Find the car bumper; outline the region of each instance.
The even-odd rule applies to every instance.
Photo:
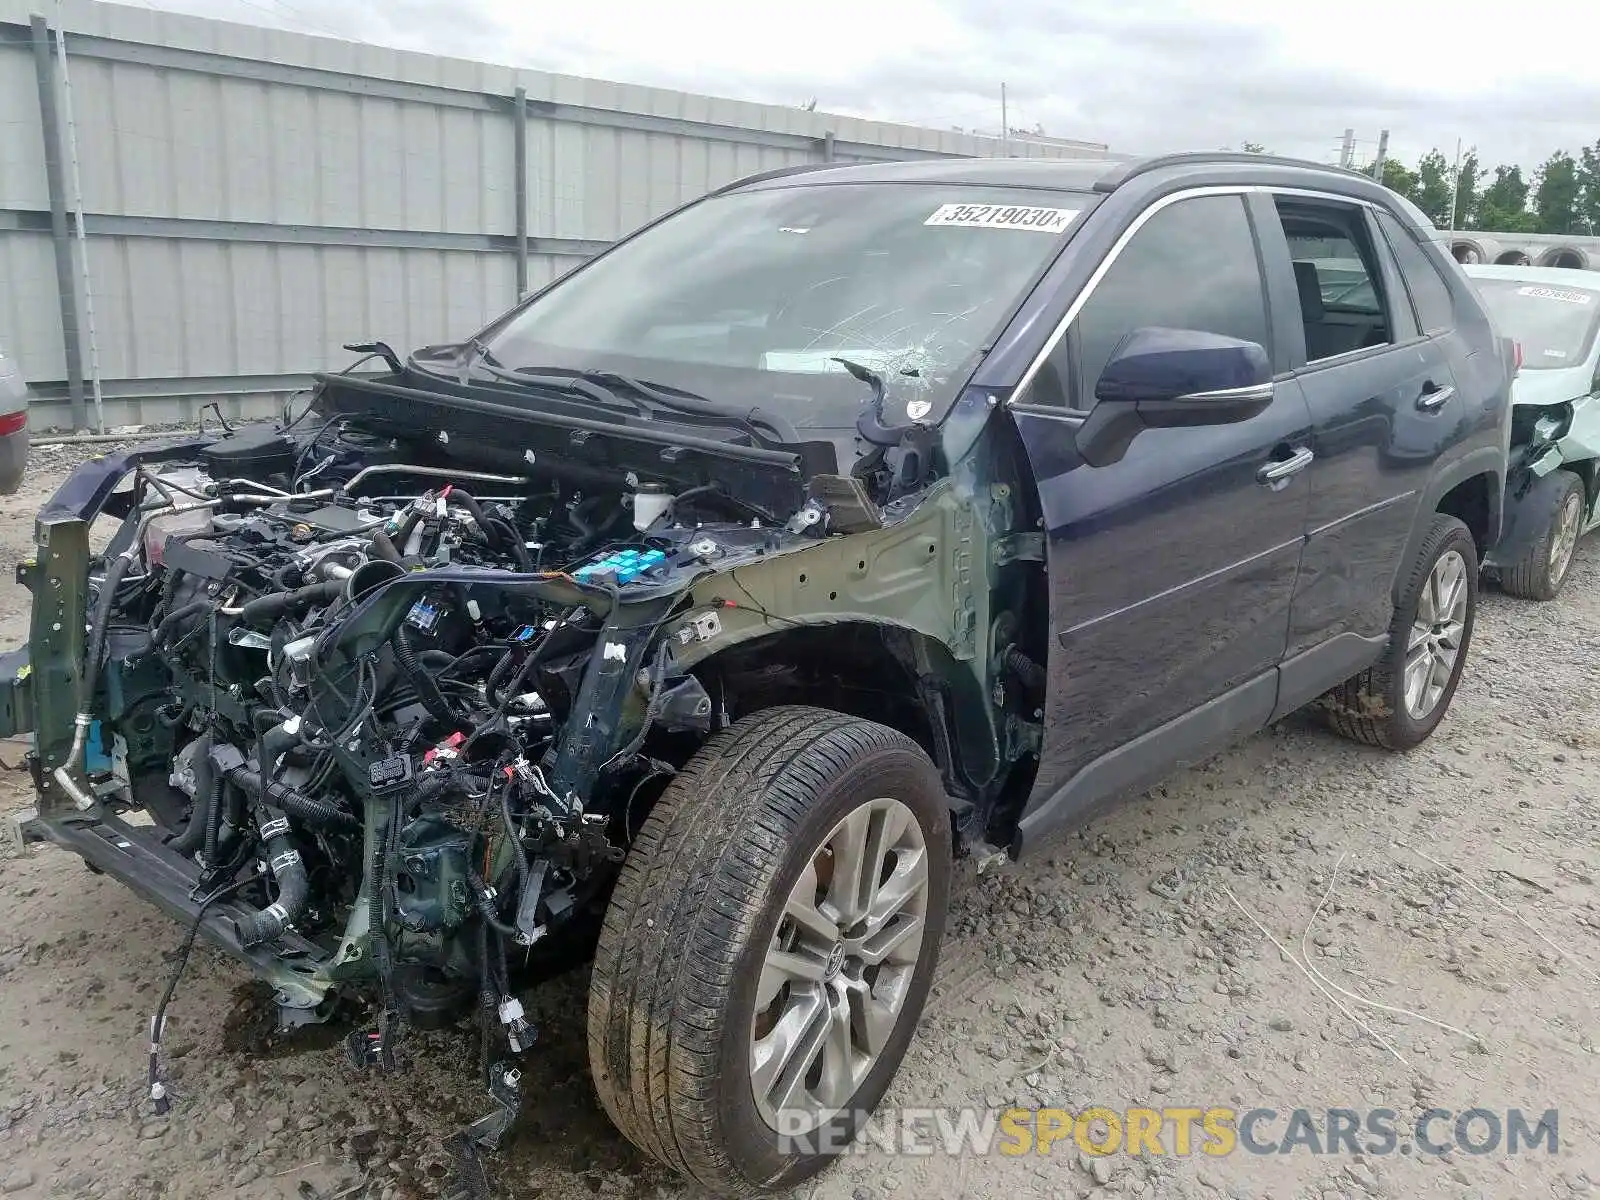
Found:
[[[9,495],[18,492],[24,476],[30,448],[30,434],[25,428],[0,436],[0,494]]]

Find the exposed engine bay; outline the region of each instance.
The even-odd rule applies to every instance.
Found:
[[[403,463],[372,465],[373,445],[351,432],[329,432],[318,449],[328,459],[314,489],[288,494],[293,444],[275,437],[213,444],[197,459],[138,469],[136,508],[159,504],[98,580],[107,704],[100,723],[117,788],[169,830],[168,847],[202,867],[201,891],[234,878],[251,859],[266,865],[235,898],[250,911],[234,921],[240,945],[347,937],[353,914],[363,913],[376,973],[401,1011],[423,1023],[445,1019],[474,997],[498,1013],[513,1044],[522,1036],[507,976],[507,951],[534,946],[587,902],[599,865],[620,859],[627,835],[621,814],[585,810],[568,767],[605,740],[584,676],[639,675],[652,728],[710,730],[714,703],[693,678],[674,673],[667,639],[646,656],[622,641],[602,640],[606,611],[621,588],[656,583],[764,533],[730,524],[714,539],[692,515],[697,500],[641,484],[631,494],[595,495],[515,477]],[[588,766],[614,786],[635,788],[656,769],[624,746]],[[642,607],[638,635],[656,632],[670,603]],[[702,637],[718,624],[714,610],[685,625],[682,637]]]
[[[1014,645],[1016,616],[989,610],[996,578],[1023,597],[1038,553],[1023,544],[1000,555],[983,539],[1016,523],[1012,490],[972,478],[935,479],[930,441],[880,427],[849,475],[837,473],[834,447],[803,442],[712,441],[653,422],[593,431],[542,412],[496,444],[460,399],[445,430],[417,432],[404,387],[329,380],[300,418],[108,456],[80,468],[39,514],[37,557],[18,568],[35,601],[30,648],[2,662],[10,710],[32,712],[39,811],[22,833],[67,846],[167,910],[248,964],[271,986],[281,1028],[366,1012],[346,1043],[357,1065],[390,1068],[405,1027],[442,1028],[476,1012],[484,1032],[483,1072],[496,1109],[468,1132],[475,1145],[492,1145],[516,1115],[518,1071],[509,1063],[536,1039],[517,993],[591,955],[620,865],[656,797],[707,737],[749,711],[804,699],[912,731],[932,751],[963,821],[988,818],[1012,767],[1037,746],[1038,670]],[[152,1022],[151,1097],[163,1103],[157,1066],[165,999]],[[102,550],[97,544],[108,517],[121,519]]]
[[[684,583],[715,561],[744,558],[794,536],[763,524],[715,485],[673,493],[665,483],[632,481],[626,490],[584,490],[550,474],[520,476],[404,461],[406,446],[348,421],[330,420],[311,439],[257,426],[129,471],[120,480],[123,523],[88,581],[87,694],[95,719],[75,732],[89,754],[92,795],[59,768],[53,778],[83,808],[149,816],[169,851],[197,869],[190,898],[221,896],[237,947],[265,963],[285,1025],[325,1019],[345,980],[378,985],[381,1017],[350,1039],[356,1059],[385,1064],[402,1026],[439,1027],[478,1007],[514,1054],[534,1039],[514,992],[543,959],[564,965],[595,933],[607,888],[629,839],[630,801],[674,772],[641,748],[678,732],[703,738],[718,719],[715,701],[672,655],[720,631],[718,609],[685,612]],[[515,1109],[502,1085],[497,1125]]]

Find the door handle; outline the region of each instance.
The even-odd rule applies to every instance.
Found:
[[[1453,386],[1436,386],[1430,382],[1425,384],[1422,392],[1415,403],[1418,410],[1425,412],[1435,412],[1444,406],[1453,396],[1456,390]]]
[[[1258,482],[1269,485],[1283,481],[1310,465],[1315,457],[1311,448],[1301,447],[1296,449],[1289,458],[1270,462],[1262,466],[1257,473]]]

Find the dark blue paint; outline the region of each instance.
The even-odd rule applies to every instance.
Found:
[[[1502,347],[1459,270],[1440,261],[1457,308],[1455,330],[1424,337],[1405,299],[1393,322],[1399,342],[1308,368],[1289,256],[1262,248],[1273,340],[1262,356],[1277,368],[1272,402],[1246,419],[1165,429],[1145,420],[1116,461],[1086,462],[1076,439],[1088,413],[1017,406],[1011,410],[1035,478],[1048,541],[1050,638],[1044,736],[1036,782],[1023,819],[1030,831],[1057,827],[1103,797],[1104,781],[1128,776],[1126,763],[1104,771],[1133,740],[1166,727],[1147,747],[1167,768],[1176,764],[1166,746],[1199,745],[1234,719],[1238,735],[1262,724],[1285,659],[1317,648],[1338,649],[1316,661],[1347,667],[1358,634],[1380,648],[1392,614],[1396,581],[1448,489],[1479,472],[1503,479],[1510,382]],[[1306,186],[1293,172],[1234,167],[1130,180],[1081,223],[1064,252],[974,376],[974,385],[1004,393],[1020,378],[1118,237],[1154,199],[1184,187],[1214,183]],[[1111,380],[1096,392],[1113,403],[1222,387],[1214,368],[1149,351],[1199,335],[1141,329],[1121,345]],[[1258,472],[1306,447],[1315,455],[1309,467],[1269,486]],[[1415,404],[1426,389],[1445,386],[1457,393],[1435,413]],[[1237,387],[1257,382],[1265,364],[1240,360]],[[1390,204],[1387,195],[1352,180],[1348,195]],[[1487,536],[1498,533],[1500,487],[1493,483]],[[1296,688],[1333,686],[1308,677],[1302,657]],[[1178,726],[1205,715],[1201,730]],[[1252,206],[1259,233],[1263,209]]]
[[[1094,389],[1097,401],[1147,402],[1168,400],[1196,393],[1255,386],[1271,380],[1271,367],[1265,350],[1257,344],[1202,331],[1149,327],[1133,330],[1114,350]]]
[[[1308,490],[1296,480],[1276,491],[1257,481],[1259,468],[1309,437],[1310,415],[1293,389],[1249,421],[1208,427],[1148,430],[1138,435],[1121,461],[1097,469],[1068,453],[1073,424],[1019,412],[1016,420],[1034,463],[1048,533],[1051,630],[1045,740],[1035,794],[1049,793],[1101,755],[1276,665],[1284,655],[1291,602],[1306,523]]]

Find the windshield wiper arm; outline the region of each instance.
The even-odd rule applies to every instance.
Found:
[[[637,413],[647,418],[662,410],[730,422],[759,438],[792,444],[801,440],[788,421],[755,407],[746,409],[722,404],[688,392],[672,390],[613,371],[526,366],[515,368],[484,366],[493,376],[513,382],[536,385],[584,395],[603,403],[625,402],[632,405]]]
[[[691,392],[680,389],[668,389],[656,384],[614,371],[591,371],[582,373],[584,378],[615,383],[649,399],[661,407],[675,412],[738,420],[748,427],[763,428],[778,441],[794,443],[801,440],[792,425],[782,418],[753,406],[747,409],[722,404]]]
[[[581,395],[609,407],[625,405],[638,415],[648,419],[652,414],[648,405],[620,393],[588,377],[586,373],[547,374],[538,368],[507,368],[493,361],[485,349],[477,358],[477,364],[496,379],[524,386]]]

